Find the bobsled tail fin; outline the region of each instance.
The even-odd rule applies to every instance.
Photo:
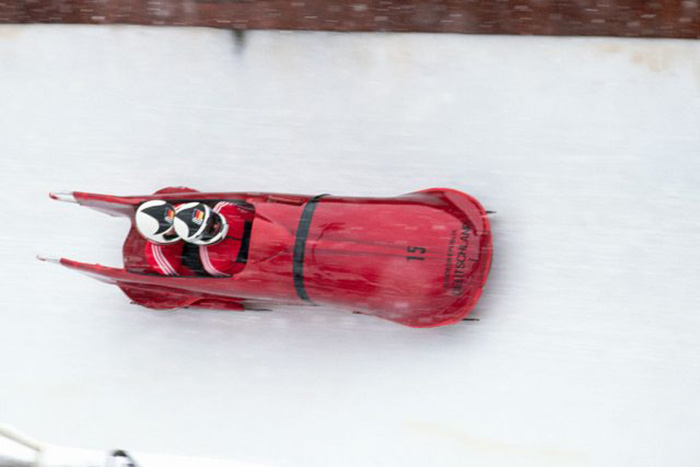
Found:
[[[76,270],[89,276],[106,283],[115,284],[119,281],[119,277],[124,271],[123,269],[107,267],[97,264],[91,264],[83,263],[64,258],[49,257],[41,255],[37,255],[37,259],[41,261],[57,264]]]
[[[49,257],[47,256],[41,255],[37,255],[36,258],[41,261],[43,262],[47,262],[56,264],[60,264],[60,258]]]
[[[77,203],[77,202],[72,192],[52,192],[48,194],[50,198],[57,201],[72,203]]]
[[[112,216],[124,216],[131,217],[139,205],[143,202],[154,199],[176,199],[181,196],[190,196],[198,191],[185,187],[168,187],[157,191],[153,195],[139,196],[119,196],[82,192],[60,192],[50,193],[49,197],[54,200],[65,202],[73,203],[92,208]]]
[[[122,268],[116,268],[104,266],[97,264],[88,264],[64,258],[51,258],[43,256],[36,256],[39,260],[58,264],[78,271],[102,282],[116,285],[135,303],[153,309],[169,309],[193,307],[234,311],[244,311],[241,299],[206,292],[184,284],[180,287],[173,287],[173,279],[165,276],[140,274],[127,271]]]
[[[112,216],[131,216],[138,205],[145,197],[141,198],[137,197],[123,197],[90,193],[78,192],[68,192],[64,193],[50,193],[49,197],[54,200],[65,202],[74,203],[101,211]]]

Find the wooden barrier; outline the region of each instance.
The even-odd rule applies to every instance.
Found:
[[[271,29],[349,31],[404,31],[490,34],[602,36],[700,38],[700,0],[659,0],[655,1],[625,0],[389,0],[34,0],[18,1],[0,0],[0,23],[49,23],[134,24],[200,26],[236,29]]]

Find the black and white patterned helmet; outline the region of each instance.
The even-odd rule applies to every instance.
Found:
[[[184,240],[190,243],[198,245],[210,245],[221,241],[225,236],[228,229],[228,225],[224,217],[211,209],[208,205],[198,202],[190,202],[177,207],[176,211],[174,224],[177,235]]]
[[[151,200],[140,205],[137,210],[135,216],[135,220],[136,228],[143,237],[152,242],[159,244],[166,244],[173,243],[179,240],[174,228],[175,208],[168,202],[160,200]]]

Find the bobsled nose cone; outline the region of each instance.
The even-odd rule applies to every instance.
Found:
[[[49,192],[49,197],[54,200],[65,202],[74,203],[78,203],[73,195],[73,192],[51,192],[50,194]]]
[[[39,261],[52,263],[56,264],[60,264],[60,258],[56,258],[43,255],[36,255],[36,257]]]

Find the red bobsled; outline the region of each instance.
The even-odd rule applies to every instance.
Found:
[[[277,304],[318,304],[348,309],[414,327],[432,327],[455,323],[465,318],[475,306],[487,279],[492,256],[492,241],[487,213],[475,199],[456,190],[439,188],[420,191],[392,198],[365,198],[254,193],[203,193],[185,188],[167,188],[148,196],[115,196],[77,192],[50,195],[55,199],[73,202],[115,215],[131,218],[132,226],[123,247],[124,268],[114,268],[77,262],[63,258],[57,262],[118,286],[136,303],[150,308],[165,309],[192,307],[239,310]],[[255,214],[243,242],[246,255],[244,269],[231,277],[162,276],[149,272],[144,253],[145,241],[133,227],[134,213],[141,202],[160,198],[175,204],[193,201],[212,203],[227,201],[236,203]]]

